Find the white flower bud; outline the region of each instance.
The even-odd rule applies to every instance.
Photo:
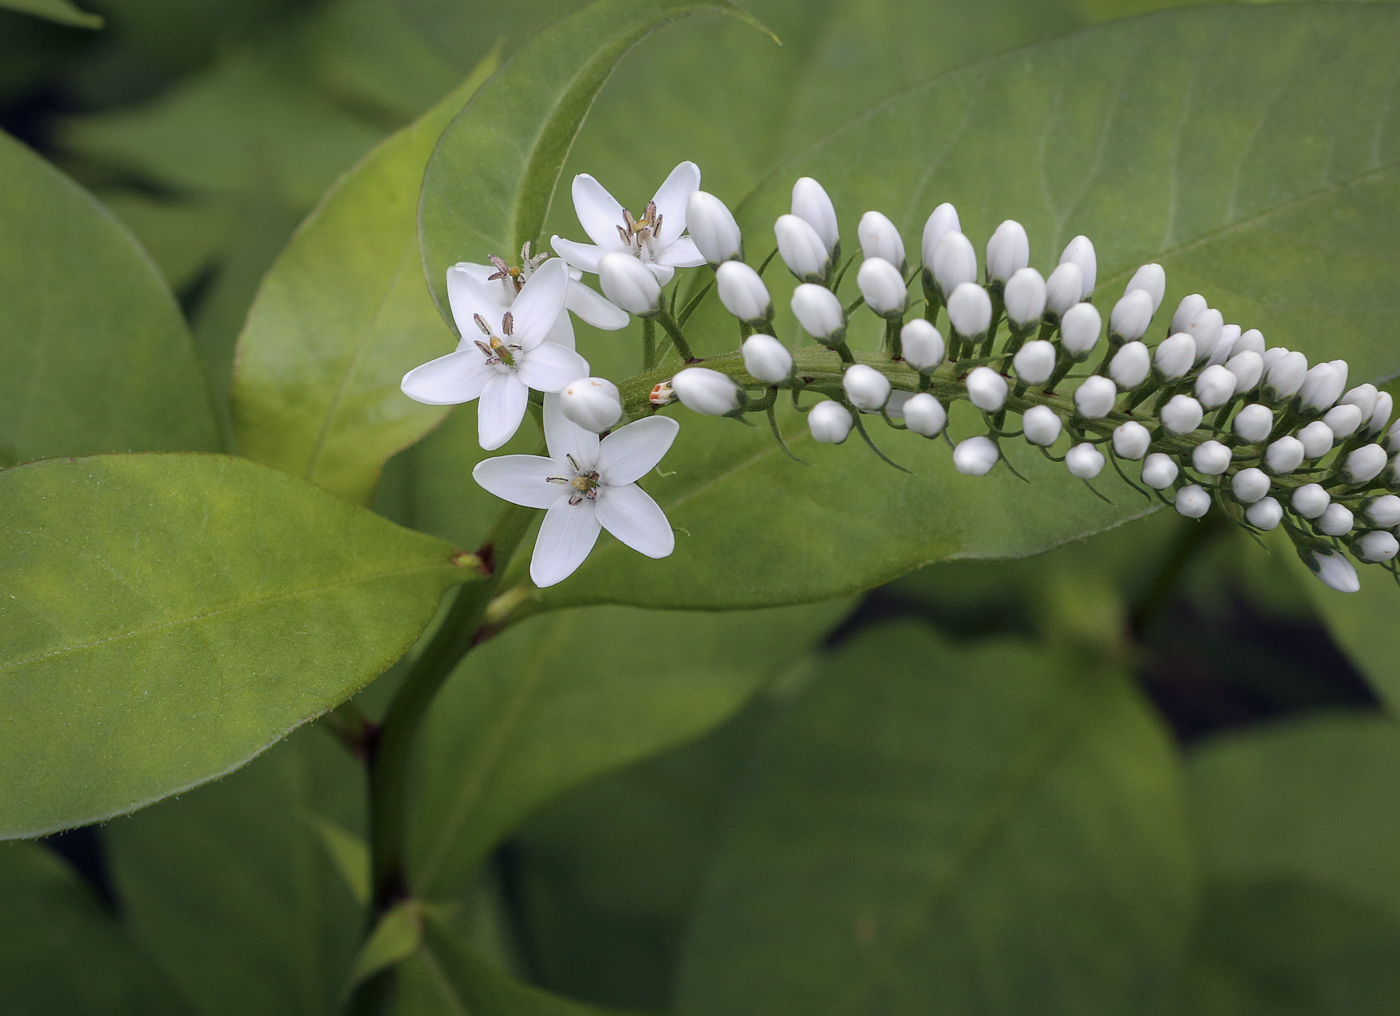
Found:
[[[1200,426],[1204,413],[1201,405],[1196,399],[1183,395],[1176,395],[1161,410],[1161,418],[1165,429],[1174,434],[1180,435],[1190,433]]]
[[[1313,551],[1310,566],[1321,582],[1338,592],[1351,593],[1359,591],[1360,585],[1354,566],[1343,555],[1330,551]]]
[[[1237,379],[1235,394],[1242,394],[1255,388],[1262,378],[1264,369],[1262,357],[1259,353],[1249,350],[1236,352],[1228,361],[1226,367]]]
[[[1331,502],[1330,496],[1320,484],[1310,483],[1294,489],[1291,499],[1291,504],[1295,512],[1304,518],[1313,519],[1321,517]]]
[[[953,291],[947,302],[947,308],[950,322],[955,332],[964,337],[973,338],[983,335],[991,324],[992,306],[990,298],[985,289],[975,283],[969,282],[961,284]]]
[[[1170,326],[1170,333],[1187,332],[1190,322],[1209,307],[1204,297],[1199,294],[1191,294],[1182,299],[1173,315]]]
[[[1242,333],[1233,346],[1232,355],[1237,355],[1243,352],[1253,352],[1262,355],[1266,349],[1265,340],[1261,332],[1257,329],[1248,329]]]
[[[780,256],[793,275],[803,282],[820,282],[825,278],[829,257],[825,245],[813,226],[804,219],[795,215],[785,214],[776,219],[774,230]]]
[[[690,195],[687,206],[686,219],[687,230],[699,252],[710,265],[717,265],[727,260],[742,258],[742,239],[740,230],[732,213],[720,199],[709,193],[697,190]]]
[[[1141,474],[1142,482],[1153,489],[1162,490],[1169,488],[1175,481],[1179,473],[1179,468],[1174,460],[1163,453],[1150,453],[1144,461]]]
[[[740,409],[746,401],[746,392],[725,374],[704,367],[692,367],[681,370],[670,381],[675,396],[688,408],[702,414],[720,416],[728,415]]]
[[[1146,332],[1151,322],[1153,311],[1151,294],[1141,289],[1129,290],[1115,305],[1110,315],[1109,330],[1110,337],[1127,341],[1140,339]]]
[[[1056,362],[1056,350],[1051,342],[1042,340],[1034,340],[1024,344],[1013,357],[1013,367],[1019,380],[1029,385],[1043,384],[1053,373]]]
[[[1209,494],[1199,485],[1191,484],[1178,489],[1175,499],[1175,507],[1178,513],[1188,518],[1200,518],[1207,514],[1211,503]]]
[[[982,366],[976,368],[968,374],[965,381],[970,400],[975,406],[988,412],[994,412],[1003,408],[1008,391],[1006,379],[989,367]]]
[[[933,437],[940,433],[946,424],[947,414],[945,407],[930,393],[918,393],[909,398],[903,409],[904,420],[910,430],[925,437]]]
[[[862,216],[857,229],[857,235],[864,259],[880,258],[895,266],[897,271],[902,271],[905,264],[905,252],[903,242],[897,229],[889,218],[877,211],[868,211]]]
[[[1150,372],[1151,358],[1147,347],[1139,341],[1125,343],[1112,358],[1109,368],[1109,375],[1118,386],[1126,391],[1142,383]]]
[[[1316,459],[1328,453],[1333,447],[1335,436],[1330,427],[1323,421],[1315,421],[1300,429],[1295,436],[1303,443],[1305,459]]]
[[[1087,236],[1080,235],[1073,238],[1061,254],[1060,263],[1074,263],[1081,273],[1081,290],[1077,300],[1086,302],[1092,294],[1096,285],[1097,265],[1094,246]]]
[[[1071,475],[1088,481],[1098,476],[1105,464],[1105,457],[1092,443],[1084,442],[1074,446],[1066,453],[1065,464]]]
[[[1343,505],[1336,503],[1331,503],[1326,509],[1316,524],[1319,531],[1327,536],[1340,537],[1352,531],[1354,524],[1354,517],[1352,512]]]
[[[1195,393],[1198,400],[1205,408],[1218,408],[1234,397],[1238,384],[1238,378],[1224,366],[1212,365],[1205,368],[1198,377],[1195,387]]]
[[[1097,343],[1102,329],[1102,319],[1097,309],[1090,303],[1079,303],[1067,310],[1061,317],[1061,330],[1062,344],[1065,350],[1078,359],[1085,359]]]
[[[1250,467],[1239,471],[1232,477],[1231,484],[1232,490],[1237,500],[1245,504],[1253,504],[1268,494],[1271,484],[1270,479],[1266,473],[1259,469]]]
[[[977,270],[975,251],[969,239],[962,232],[951,231],[944,234],[938,242],[929,266],[940,291],[946,299],[962,284],[976,282]]]
[[[1349,483],[1367,483],[1379,476],[1384,470],[1387,464],[1387,455],[1385,450],[1380,444],[1369,444],[1355,450],[1347,455],[1343,472]]]
[[[1270,496],[1263,498],[1249,507],[1245,514],[1247,521],[1253,526],[1264,531],[1270,531],[1276,528],[1282,520],[1284,512],[1282,507],[1276,499]]]
[[[1221,475],[1227,471],[1231,461],[1231,450],[1225,445],[1218,441],[1208,440],[1197,446],[1192,453],[1194,468],[1203,475],[1213,476]]]
[[[743,342],[742,351],[745,367],[749,374],[759,381],[769,384],[778,384],[787,380],[791,376],[793,368],[793,359],[788,349],[774,337],[764,334],[753,334]]]
[[[1364,511],[1367,517],[1373,524],[1379,527],[1389,529],[1400,525],[1400,497],[1393,494],[1386,494],[1375,498],[1366,504]]]
[[[961,441],[953,450],[953,462],[958,472],[967,475],[978,476],[987,475],[1001,456],[996,444],[986,437],[978,436]]]
[[[839,241],[837,217],[833,204],[823,187],[811,177],[804,177],[795,181],[792,192],[791,213],[809,223],[816,232],[829,256],[836,247]]]
[[[1241,334],[1240,326],[1233,324],[1225,324],[1218,340],[1209,358],[1208,363],[1224,365],[1230,358],[1235,344]]]
[[[1244,407],[1237,413],[1233,421],[1234,432],[1243,440],[1250,443],[1257,443],[1265,440],[1272,431],[1274,422],[1272,411],[1266,405],[1255,403]]]
[[[1154,357],[1154,365],[1158,373],[1166,380],[1174,380],[1185,376],[1194,364],[1196,350],[1194,338],[1185,332],[1177,332],[1166,339],[1157,346]]]
[[[623,408],[617,387],[605,378],[587,377],[573,381],[564,388],[560,395],[560,409],[566,418],[586,430],[596,434],[608,430],[623,418]]]
[[[850,402],[858,409],[870,411],[877,411],[883,407],[889,399],[891,388],[889,380],[875,368],[865,364],[853,364],[847,368],[843,376],[843,388]]]
[[[825,399],[816,405],[807,413],[809,430],[814,440],[820,443],[841,444],[846,440],[853,426],[852,414],[840,403]]]
[[[1274,400],[1282,400],[1290,397],[1299,391],[1308,372],[1308,366],[1306,358],[1301,352],[1286,351],[1265,368],[1265,390]],[[1268,363],[1267,352],[1264,360]]]
[[[1329,362],[1336,372],[1340,380],[1339,392],[1345,390],[1349,372],[1349,367],[1346,361],[1342,359],[1335,359]]]
[[[1125,294],[1135,290],[1141,290],[1148,293],[1152,301],[1152,315],[1159,309],[1165,293],[1166,279],[1165,271],[1159,264],[1150,263],[1140,267],[1129,282],[1125,290]]]
[[[1185,331],[1195,339],[1197,363],[1208,360],[1221,337],[1224,325],[1223,317],[1219,311],[1208,307],[1189,322]]]
[[[1362,561],[1377,563],[1392,560],[1400,551],[1400,542],[1392,533],[1376,531],[1363,534],[1354,543],[1353,550]]]
[[[1301,441],[1292,436],[1285,436],[1269,444],[1265,450],[1264,465],[1269,472],[1275,475],[1283,475],[1291,472],[1299,467],[1304,459],[1305,451]]]
[[[1106,377],[1095,375],[1084,380],[1074,393],[1074,399],[1077,411],[1086,419],[1099,419],[1108,415],[1117,399],[1118,391],[1113,381]]]
[[[922,318],[914,318],[902,327],[900,335],[904,361],[922,373],[931,373],[943,361],[946,351],[944,339],[932,323]]]
[[[1379,395],[1379,390],[1373,385],[1366,382],[1347,391],[1339,400],[1340,405],[1353,405],[1357,407],[1362,418],[1369,418],[1373,412]]]
[[[1027,330],[1041,319],[1046,305],[1046,284],[1039,272],[1032,268],[1023,268],[1012,275],[1006,282],[1003,298],[1008,318],[1016,330]]]
[[[1082,300],[1083,284],[1082,274],[1078,266],[1070,262],[1059,264],[1046,280],[1046,312],[1056,318]]]
[[[1029,260],[1029,241],[1026,231],[1022,225],[1014,220],[1005,220],[997,228],[988,242],[986,250],[986,268],[989,281],[1007,282],[1016,272],[1027,267]]]
[[[926,221],[921,240],[921,253],[925,269],[930,271],[938,243],[947,232],[961,232],[960,220],[953,204],[943,203],[936,208]]]
[[[1145,426],[1135,421],[1128,421],[1118,426],[1113,433],[1113,445],[1115,453],[1122,458],[1136,461],[1142,459],[1146,454],[1151,442],[1151,434]]]
[[[907,305],[908,295],[904,280],[898,268],[893,264],[879,257],[869,257],[863,261],[857,275],[857,285],[868,306],[877,314],[883,317],[901,317]]]
[[[1386,446],[1392,451],[1400,450],[1400,420],[1397,420],[1390,428],[1385,439]]]
[[[772,303],[763,280],[753,268],[741,262],[727,260],[716,269],[716,286],[721,302],[730,313],[743,322],[752,324],[769,320],[773,313]]]
[[[598,263],[598,273],[600,285],[606,298],[616,306],[635,315],[645,317],[655,314],[659,310],[661,299],[661,287],[654,274],[635,257],[618,252],[612,252],[603,256]]]
[[[1389,392],[1380,392],[1377,399],[1376,406],[1369,421],[1365,424],[1365,433],[1369,436],[1378,435],[1385,430],[1389,422],[1393,409],[1393,399]]]
[[[1345,383],[1345,375],[1340,374],[1332,363],[1321,363],[1307,371],[1298,393],[1300,404],[1304,410],[1317,413],[1323,412],[1332,407],[1341,394]]]
[[[1059,416],[1047,406],[1035,406],[1028,409],[1023,415],[1023,431],[1027,441],[1038,446],[1047,447],[1054,444],[1062,430],[1062,422]]]
[[[1269,347],[1262,355],[1266,373],[1279,359],[1288,354],[1289,350],[1285,347]]]
[[[803,328],[819,341],[839,341],[844,335],[846,324],[844,310],[838,297],[824,286],[804,282],[795,288],[791,298],[791,309]]]

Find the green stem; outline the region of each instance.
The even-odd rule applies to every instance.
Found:
[[[657,359],[655,331],[655,324],[652,318],[642,318],[643,344],[642,371],[648,371],[655,367]]]
[[[885,321],[885,340],[884,347],[891,359],[897,361],[902,360],[902,339],[901,335],[902,321],[887,317]]]
[[[669,310],[662,310],[655,317],[672,341],[683,363],[692,363],[696,361],[682,331],[671,314]]]

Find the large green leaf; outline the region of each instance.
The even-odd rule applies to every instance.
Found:
[[[110,451],[211,450],[219,445],[207,388],[179,310],[156,269],[117,221],[80,188],[24,146],[0,132],[0,273],[0,467],[41,457]]]
[[[1112,1014],[1152,1012],[1170,985],[1185,946],[1194,904],[1192,860],[1174,753],[1160,727],[1122,676],[1041,646],[1002,641],[959,648],[909,624],[871,629],[847,645],[775,722],[750,757],[691,935],[680,977],[678,1009],[700,1015],[742,1013],[965,1013]]]
[[[0,844],[0,1008],[9,1016],[186,1016],[190,1011],[179,995],[133,942],[118,922],[55,854],[36,844]]]
[[[847,607],[841,602],[744,614],[659,613],[616,608],[573,611],[532,619],[473,653],[440,695],[424,733],[424,765],[413,822],[410,874],[415,891],[426,899],[462,888],[488,850],[539,806],[592,778],[706,731],[737,710],[765,678],[811,648]]]
[[[29,836],[125,812],[233,769],[299,724],[342,701],[401,656],[432,617],[444,589],[478,574],[444,542],[399,527],[285,474],[241,459],[202,455],[147,455],[45,461],[0,472],[0,837]]]
[[[1014,216],[1030,230],[1034,264],[1048,272],[1066,240],[1082,231],[1097,241],[1101,302],[1108,306],[1131,270],[1156,259],[1169,271],[1167,307],[1187,292],[1204,292],[1225,314],[1315,358],[1346,356],[1356,377],[1382,377],[1400,370],[1400,352],[1383,337],[1395,315],[1391,278],[1400,259],[1400,109],[1390,102],[1400,44],[1400,9],[1393,5],[1285,5],[1195,8],[1106,25],[953,72],[880,105],[775,172],[740,212],[753,251],[766,248],[773,220],[788,207],[791,181],[805,173],[827,182],[849,243],[865,209],[885,209],[915,252],[924,217],[942,199],[957,203],[965,230],[979,247],[1001,219]],[[1025,555],[1123,520],[1143,510],[1144,502],[1115,479],[1101,485],[1115,505],[1105,504],[1018,439],[1006,442],[1012,462],[1032,481],[1028,487],[1002,470],[988,480],[961,477],[940,445],[875,427],[885,452],[915,471],[912,477],[885,467],[853,440],[841,448],[818,448],[803,434],[792,446],[813,468],[794,464],[760,433],[686,413],[681,434],[650,490],[683,535],[672,558],[656,565],[606,540],[576,577],[548,592],[550,603],[623,602],[714,607],[789,602],[875,585],[919,564],[949,558]],[[733,320],[718,311],[693,318],[700,353],[733,348]],[[789,284],[770,272],[781,334],[797,338],[786,309]],[[869,346],[879,333],[874,315],[862,314],[859,343]],[[961,439],[981,424],[955,415],[950,432]],[[790,434],[805,425],[788,415]]]
[[[203,1016],[335,1014],[361,932],[362,912],[315,829],[315,822],[363,832],[362,767],[324,731],[307,727],[233,775],[104,827],[114,886],[131,933]]]
[[[45,18],[62,24],[85,28],[101,28],[104,23],[103,17],[85,12],[69,0],[0,0],[0,7]]]
[[[550,26],[520,49],[478,92],[444,132],[425,173],[419,217],[423,262],[439,310],[447,317],[445,269],[463,259],[482,261],[491,253],[513,258],[524,243],[538,241],[565,157],[592,102],[620,59],[634,46],[664,24],[698,12],[724,13],[758,25],[751,17],[728,0],[599,0]]]
[[[385,141],[339,182],[301,228],[264,279],[239,340],[233,400],[239,452],[362,502],[372,497],[383,462],[396,451],[423,436],[447,411],[409,401],[398,388],[403,373],[453,345],[423,282],[417,245],[416,204],[424,167],[441,130],[496,66],[489,57],[475,73],[415,124]]]

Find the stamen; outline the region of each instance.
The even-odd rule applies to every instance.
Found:
[[[483,334],[489,337],[492,336],[492,331],[484,319],[478,314],[474,314],[473,319],[476,324]]]
[[[507,311],[504,315],[502,321],[502,332],[508,337],[513,334],[513,316],[511,312]]]
[[[488,277],[488,281],[498,280],[506,277],[510,275],[512,271],[504,260],[497,255],[493,254],[488,256],[488,260],[497,270],[495,273]]]

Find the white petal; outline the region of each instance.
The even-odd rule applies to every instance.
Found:
[[[548,482],[548,478],[562,476],[565,471],[558,462],[543,456],[514,454],[484,459],[473,468],[473,479],[484,489],[502,499],[518,505],[534,508],[548,508],[562,496],[567,496],[571,489],[567,486]]]
[[[671,554],[675,545],[674,534],[663,511],[650,496],[634,484],[599,488],[595,503],[597,519],[605,529],[621,542],[648,557],[661,558]]]
[[[489,294],[497,299],[503,310],[508,309],[513,301],[516,293],[513,283],[503,279],[491,280],[491,276],[496,274],[498,270],[494,265],[461,262],[452,266],[449,270],[448,278],[449,298],[453,285],[452,273],[461,272],[476,280]]]
[[[594,242],[607,250],[622,249],[623,245],[618,233],[618,227],[624,224],[623,206],[589,174],[579,174],[574,178],[571,190],[576,213],[581,226]]]
[[[478,423],[479,445],[486,450],[494,450],[504,444],[515,434],[524,416],[528,403],[528,388],[512,373],[497,373],[482,390],[478,406]]]
[[[692,162],[686,161],[677,165],[662,184],[652,199],[662,220],[661,239],[663,243],[670,239],[680,237],[686,230],[687,209],[690,195],[699,189],[701,176],[699,168]],[[704,263],[703,258],[698,264]]]
[[[478,280],[466,271],[459,271],[455,265],[446,272],[450,308],[459,334],[463,340],[486,338],[474,320],[474,315],[480,315],[491,328],[499,327],[504,309],[501,300],[494,295],[484,280]]]
[[[430,405],[452,405],[467,402],[479,397],[486,385],[496,373],[486,362],[479,349],[474,346],[468,346],[428,362],[407,373],[402,380],[401,387],[404,393],[416,401]]]
[[[550,457],[557,461],[565,461],[571,456],[580,469],[587,471],[595,468],[598,461],[600,441],[598,435],[588,431],[569,420],[563,414],[560,397],[556,394],[546,394],[544,399],[543,426]]]
[[[528,350],[542,342],[564,310],[565,293],[569,282],[567,265],[562,259],[554,258],[546,262],[531,275],[512,305],[513,331],[511,341]]]
[[[694,241],[687,235],[676,239],[658,254],[658,263],[673,267],[695,267],[706,263],[705,258],[700,253]]]
[[[533,552],[530,568],[531,580],[541,588],[556,584],[574,572],[582,563],[596,542],[601,527],[595,507],[596,502],[585,500],[576,505],[570,505],[566,494],[550,507],[542,523]]]
[[[592,289],[580,282],[572,281],[566,291],[565,307],[591,326],[607,330],[615,330],[625,327],[630,319],[629,315]]]
[[[571,316],[567,313],[562,313],[546,336],[544,341],[558,345],[571,350],[576,348],[576,340]]]
[[[596,274],[598,262],[605,253],[611,252],[611,248],[605,248],[589,244],[578,243],[556,235],[551,238],[552,251],[574,268],[587,272]]]
[[[597,468],[603,483],[617,486],[634,483],[659,463],[671,446],[679,429],[678,423],[670,417],[652,416],[626,425],[612,432],[601,441]]]
[[[558,392],[575,380],[589,376],[590,370],[588,362],[574,350],[549,342],[543,342],[521,355],[516,377],[525,385],[541,392]]]
[[[657,263],[646,263],[646,267],[650,269],[660,285],[665,286],[670,282],[674,275],[674,268],[669,266]]]

